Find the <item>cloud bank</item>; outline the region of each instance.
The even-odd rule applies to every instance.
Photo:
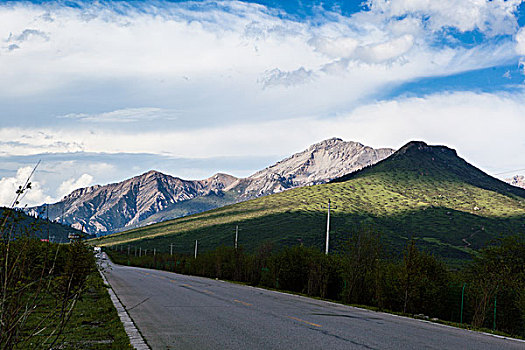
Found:
[[[53,163],[56,168],[41,173],[41,192],[35,191],[33,201],[55,199],[78,186],[101,181],[105,173],[88,168],[104,162],[91,161],[80,169],[75,161],[82,154],[152,154],[162,163],[164,157],[192,159],[235,157],[279,158],[301,150],[316,141],[335,136],[376,146],[398,147],[413,138],[456,147],[471,161],[489,171],[513,169],[524,149],[523,86],[513,86],[514,92],[483,93],[475,80],[461,91],[433,91],[387,98],[389,90],[430,79],[438,79],[494,67],[517,67],[502,74],[506,84],[516,84],[511,78],[525,72],[525,30],[518,25],[519,0],[498,1],[476,0],[369,0],[357,12],[346,15],[336,11],[318,10],[303,18],[257,4],[236,1],[170,2],[74,2],[75,6],[66,6],[66,2],[9,2],[0,5],[0,157],[29,157],[40,154],[71,154],[71,162]],[[3,199],[11,190],[21,164],[8,164],[2,182]],[[192,173],[198,178],[205,171],[195,168]],[[180,170],[175,167],[165,169],[176,176]],[[116,163],[107,163],[117,177]],[[192,177],[190,168],[184,168],[184,175]],[[136,169],[130,160],[128,169]]]

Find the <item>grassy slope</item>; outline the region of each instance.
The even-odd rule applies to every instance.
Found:
[[[14,229],[13,235],[16,236],[26,234],[29,232],[39,238],[43,238],[47,239],[49,228],[49,235],[53,238],[53,242],[62,243],[70,242],[68,237],[69,233],[75,233],[79,234],[82,232],[67,225],[53,222],[49,222],[48,226],[48,220],[31,217],[20,211],[15,212],[10,209],[12,212],[6,224],[7,229],[13,222],[13,216],[17,223]],[[0,217],[3,217],[4,208],[0,208]]]
[[[231,245],[236,224],[241,228],[239,242],[249,250],[254,250],[262,241],[270,241],[280,245],[294,245],[300,241],[308,245],[323,247],[327,211],[320,208],[330,197],[333,206],[337,207],[332,213],[331,231],[332,235],[331,246],[335,249],[360,225],[370,225],[380,232],[386,244],[395,250],[404,245],[408,236],[418,237],[422,247],[449,259],[462,259],[467,257],[472,248],[476,249],[500,234],[525,233],[525,192],[488,176],[456,156],[454,151],[441,147],[423,147],[418,143],[407,145],[391,157],[373,166],[329,184],[300,188],[186,217],[112,235],[91,242],[101,245],[128,244],[148,249],[169,250],[169,245],[174,243],[174,250],[191,253],[195,239],[199,240],[200,249],[212,249],[222,244]]]

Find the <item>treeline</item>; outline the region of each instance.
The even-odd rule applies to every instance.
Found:
[[[263,244],[253,253],[245,253],[242,248],[222,247],[200,254],[196,259],[192,256],[149,251],[146,255],[136,256],[135,249],[129,249],[125,246],[115,247],[107,251],[116,263],[166,270],[181,273],[244,282],[255,285],[301,293],[311,296],[324,298],[391,311],[471,325],[477,328],[493,329],[521,337],[525,337],[525,239],[517,237],[509,237],[500,239],[478,253],[469,263],[459,270],[453,271],[441,260],[417,248],[416,241],[410,239],[401,256],[393,257],[386,254],[379,236],[368,230],[364,230],[350,237],[339,254],[327,255],[315,248],[300,246],[287,247],[276,251],[271,244]]]

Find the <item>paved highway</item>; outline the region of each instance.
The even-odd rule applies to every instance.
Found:
[[[355,308],[322,301],[204,278],[182,275],[161,271],[116,265],[109,262],[104,273],[112,287],[152,349],[353,349],[525,349],[525,342],[498,338],[483,334],[402,317]]]

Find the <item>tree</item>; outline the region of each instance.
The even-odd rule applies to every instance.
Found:
[[[379,236],[369,228],[360,229],[350,237],[343,247],[342,264],[342,277],[344,281],[344,288],[342,294],[343,301],[349,303],[372,304],[374,298],[377,298],[377,284],[379,264],[382,252],[382,247]]]
[[[492,314],[494,301],[497,296],[500,302],[498,308],[506,312],[501,312],[498,323],[498,328],[512,333],[525,334],[525,239],[515,236],[497,239],[493,244],[483,249],[474,258],[473,262],[468,268],[471,290],[474,295],[474,314],[472,322],[474,326],[481,327],[487,324],[488,316]]]
[[[411,239],[406,246],[400,271],[402,284],[403,308],[403,313],[421,313],[429,315],[443,315],[445,312],[445,300],[448,293],[447,288],[450,277],[445,265],[433,256],[425,252],[418,250],[415,244],[415,240]]]

